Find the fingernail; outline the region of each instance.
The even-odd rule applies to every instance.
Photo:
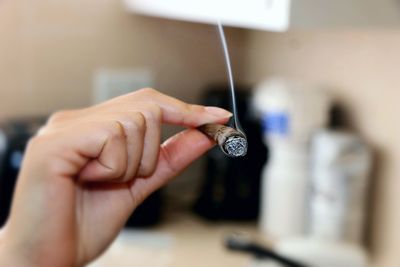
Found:
[[[214,116],[222,118],[228,118],[232,116],[232,113],[224,109],[217,107],[205,107],[206,112]]]

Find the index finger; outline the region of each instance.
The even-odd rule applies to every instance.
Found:
[[[220,122],[225,123],[233,114],[224,109],[217,107],[205,107],[205,106],[189,104],[177,99],[161,93],[153,89],[146,88],[126,96],[129,98],[133,97],[135,101],[141,101],[154,103],[160,107],[162,111],[162,121],[166,123],[191,127],[197,127],[207,123]]]

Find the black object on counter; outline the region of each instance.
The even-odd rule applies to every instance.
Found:
[[[234,251],[245,252],[253,254],[256,258],[263,259],[267,259],[281,264],[287,267],[306,267],[308,266],[299,262],[279,254],[270,249],[249,240],[238,235],[231,235],[226,238],[225,242],[225,246],[229,249]]]
[[[1,142],[0,149],[0,228],[6,221],[10,210],[13,193],[26,145],[28,141],[45,121],[45,118],[28,118],[26,119],[20,119],[4,122],[0,125],[0,136]]]
[[[136,208],[134,212],[128,220],[125,227],[130,228],[140,228],[144,227],[144,228],[153,226],[160,222],[162,218],[162,207],[163,199],[162,190],[160,189],[152,194],[140,205]]]
[[[230,158],[225,156],[217,146],[209,152],[206,157],[206,166],[203,184],[199,195],[194,207],[196,213],[205,218],[212,220],[253,220],[258,217],[260,197],[260,191],[261,171],[267,159],[268,152],[266,147],[262,141],[262,131],[261,126],[258,120],[252,116],[250,105],[249,106],[251,91],[245,88],[238,88],[236,97],[238,110],[239,119],[248,141],[248,151],[246,156],[241,158]],[[225,87],[217,87],[209,89],[204,97],[203,105],[212,106],[217,106],[230,110],[230,99],[229,90]]]

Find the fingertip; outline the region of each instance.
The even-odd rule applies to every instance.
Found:
[[[227,123],[232,116],[233,114],[230,112],[224,109],[218,107],[210,106],[197,106],[200,107],[199,112],[194,112],[192,115],[193,122],[191,126],[196,127],[209,123],[218,123],[223,124]]]
[[[180,105],[176,105],[172,108],[168,109],[164,107],[163,112],[163,123],[182,125],[182,126],[191,127],[195,128],[201,125],[209,123],[225,123],[232,117],[232,113],[224,109],[217,107],[197,105],[182,103]]]
[[[224,119],[232,117],[233,114],[230,112],[222,108],[213,106],[206,106],[204,109],[207,113],[220,119]]]
[[[230,119],[230,117],[228,118],[216,119],[216,120],[209,122],[206,123],[212,123],[225,124],[223,125],[227,124]]]

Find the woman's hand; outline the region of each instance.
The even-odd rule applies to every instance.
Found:
[[[27,148],[14,197],[11,215],[0,236],[0,266],[24,266],[59,267],[82,266],[99,256],[115,238],[135,208],[150,194],[165,184],[201,155],[213,146],[212,141],[195,129],[185,130],[160,145],[161,123],[181,125],[192,128],[211,122],[225,123],[232,114],[219,108],[190,105],[151,89],[144,89],[86,109],[57,112],[30,142]]]

